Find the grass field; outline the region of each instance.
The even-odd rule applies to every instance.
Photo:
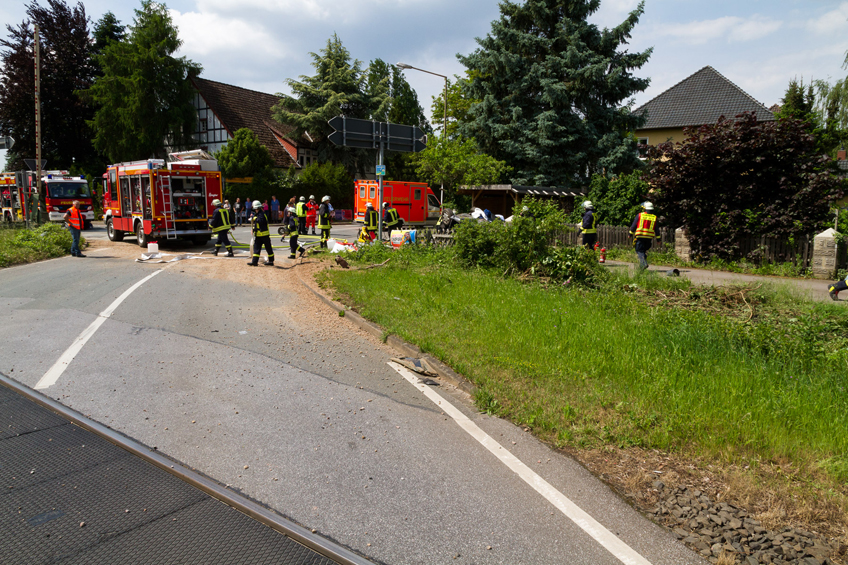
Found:
[[[69,254],[72,242],[72,238],[69,231],[56,224],[46,224],[28,231],[22,228],[0,228],[0,267],[8,267],[14,265],[28,263]],[[85,242],[81,237],[81,247]]]
[[[408,250],[394,255],[388,266],[378,269],[329,273],[333,287],[365,317],[438,357],[478,385],[476,401],[481,410],[511,418],[557,445],[581,447],[606,444],[660,449],[755,466],[764,461],[787,461],[838,482],[848,479],[848,396],[846,392],[848,361],[848,317],[838,305],[803,303],[781,288],[692,289],[685,280],[642,275],[633,279],[618,275],[596,289],[556,287],[499,277],[499,273],[457,267],[449,251]]]

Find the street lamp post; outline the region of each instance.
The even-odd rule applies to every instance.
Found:
[[[443,133],[445,143],[447,140],[447,115],[448,93],[448,76],[443,75],[422,69],[403,63],[397,63],[395,66],[401,69],[411,69],[416,70],[444,78],[445,82],[444,97],[444,126]],[[444,199],[444,183],[442,179],[441,185],[440,206],[443,207]]]

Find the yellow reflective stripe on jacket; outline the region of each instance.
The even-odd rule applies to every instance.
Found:
[[[255,232],[255,236],[258,237],[269,236],[270,234],[270,229],[269,231],[265,231],[259,232],[260,231]]]
[[[597,215],[593,213],[592,216],[592,224],[590,228],[586,229],[581,227],[583,235],[584,234],[596,234],[597,232],[596,225],[597,219]]]
[[[644,213],[646,212],[640,213],[635,236],[637,238],[655,238],[655,231],[656,215]]]
[[[372,230],[376,230],[378,227],[378,220],[376,211],[371,211],[366,212],[365,225],[367,229]]]
[[[231,225],[229,223],[229,210],[222,208],[220,208],[215,211],[220,213],[222,225],[213,229],[213,233],[230,229]]]
[[[392,225],[398,223],[399,219],[398,213],[396,209],[392,208],[388,208],[389,220],[389,224]]]
[[[306,204],[302,202],[298,202],[296,205],[296,215],[299,217],[304,217],[307,215],[307,211]]]

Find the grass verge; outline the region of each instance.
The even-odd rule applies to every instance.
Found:
[[[72,237],[69,231],[56,224],[46,224],[30,230],[22,228],[0,228],[0,267],[7,267],[66,255],[70,253],[72,242]],[[84,239],[80,239],[80,246],[84,247]]]
[[[662,451],[752,472],[752,483],[773,475],[774,468],[792,469],[791,496],[820,499],[833,526],[844,530],[848,471],[848,399],[845,370],[848,365],[848,315],[840,305],[803,303],[785,289],[773,287],[692,288],[686,280],[649,275],[617,275],[594,290],[523,282],[487,270],[458,268],[450,252],[410,248],[394,254],[391,262],[381,269],[334,271],[327,276],[344,301],[364,316],[439,358],[478,385],[476,402],[480,410],[512,419],[558,447],[577,449],[630,448]],[[383,261],[383,250],[368,250],[359,260],[376,263]]]

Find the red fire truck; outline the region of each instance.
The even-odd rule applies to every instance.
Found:
[[[201,150],[196,150],[170,154],[168,163],[161,159],[155,159],[110,165],[104,177],[104,216],[108,236],[111,241],[121,241],[127,233],[133,234],[140,246],[146,247],[149,242],[162,238],[171,240],[188,239],[201,246],[210,240],[212,233],[207,221],[214,210],[212,200],[222,198],[222,181],[217,161]]]
[[[8,223],[21,219],[20,210],[16,203],[17,195],[17,191],[15,183],[15,173],[0,173],[0,211],[2,214],[2,220]]]
[[[87,228],[94,218],[92,197],[88,183],[84,176],[71,176],[68,171],[60,170],[42,171],[42,190],[44,191],[47,219],[53,222],[63,222],[65,213],[77,199],[80,203],[80,208]],[[38,206],[37,189],[37,174],[31,171],[15,173],[4,173],[0,181],[0,201],[2,201],[3,219],[7,221],[17,221],[22,219],[28,196],[33,196],[33,206]]]
[[[435,224],[440,214],[440,204],[436,196],[426,183],[399,181],[383,181],[383,201],[397,209],[399,215],[404,221],[404,225],[416,225]],[[364,222],[367,202],[372,202],[375,210],[382,214],[382,204],[377,198],[379,181],[365,180],[355,180],[355,198],[354,221]]]

